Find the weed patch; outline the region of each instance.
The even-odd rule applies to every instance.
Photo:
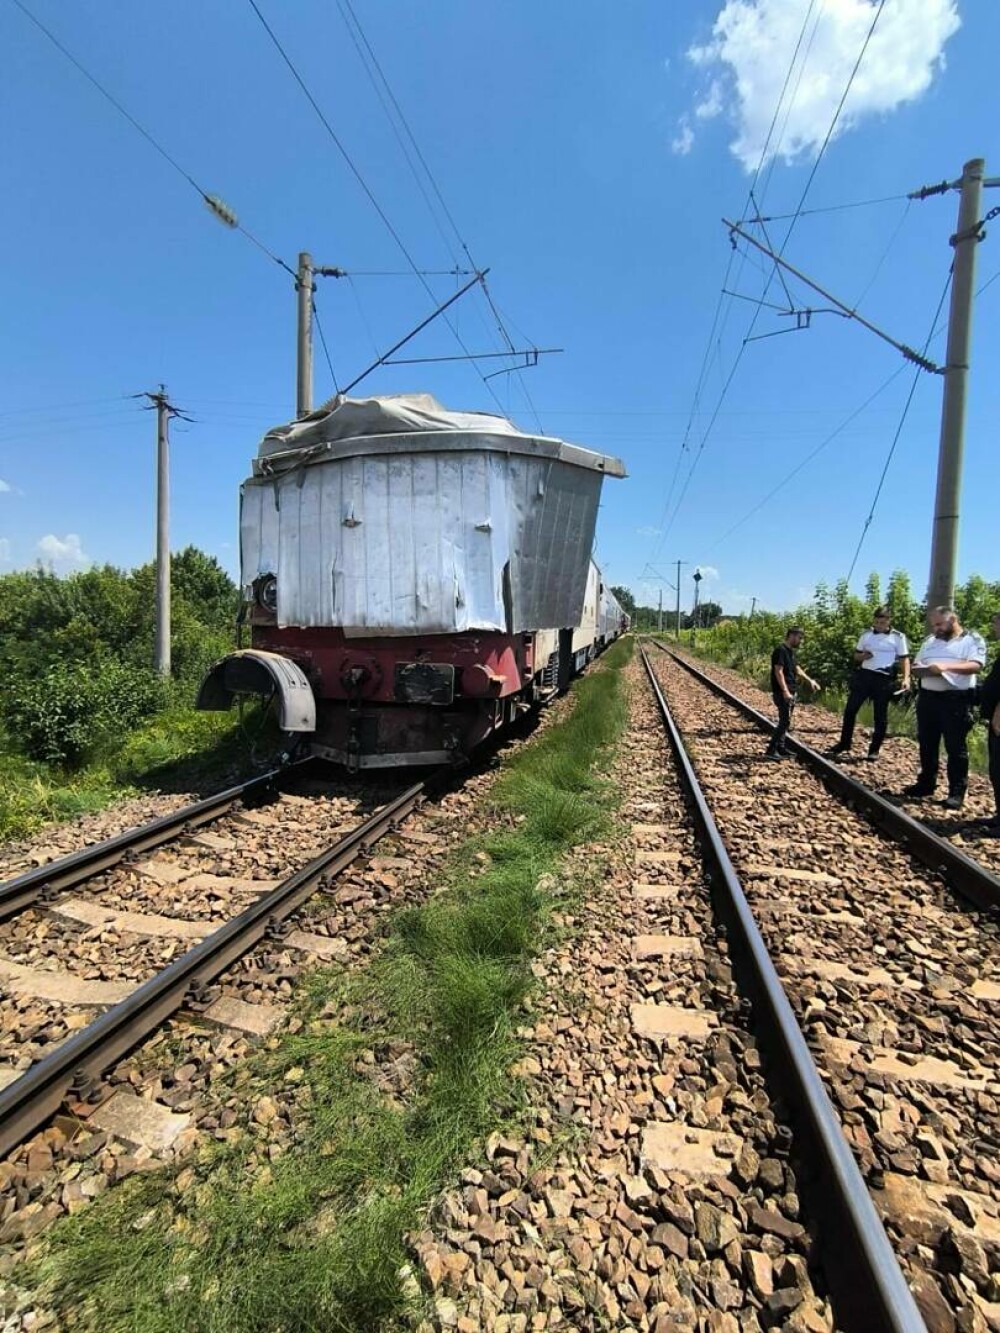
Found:
[[[390,1328],[407,1315],[407,1239],[430,1202],[477,1150],[475,1145],[517,1109],[520,1093],[509,1071],[518,1054],[517,1015],[532,982],[530,960],[547,939],[552,898],[545,881],[572,847],[608,827],[616,796],[608,777],[612,745],[624,726],[626,707],[621,672],[632,650],[626,640],[575,686],[573,710],[514,756],[492,791],[502,830],[470,841],[446,868],[442,890],[422,906],[397,913],[374,962],[361,974],[316,972],[300,990],[296,1020],[275,1051],[262,1051],[232,1076],[248,1108],[265,1092],[291,1102],[294,1135],[276,1158],[249,1126],[238,1140],[205,1154],[196,1165],[197,1182],[179,1189],[179,1167],[122,1186],[78,1216],[54,1228],[34,1269],[42,1302],[59,1311],[65,1327],[152,1333],[293,1333]]]

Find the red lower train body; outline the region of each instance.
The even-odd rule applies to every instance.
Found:
[[[490,735],[510,723],[522,712],[554,695],[605,646],[605,639],[579,643],[579,631],[553,631],[515,635],[481,632],[419,637],[349,638],[340,630],[256,626],[253,635],[254,647],[296,663],[310,684],[316,707],[315,731],[307,741],[310,751],[353,769],[391,766],[453,763],[468,755]]]

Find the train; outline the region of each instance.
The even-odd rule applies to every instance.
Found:
[[[297,748],[357,771],[406,765],[452,765],[464,761],[489,737],[567,688],[571,678],[629,627],[629,621],[591,556],[603,481],[626,476],[622,461],[549,436],[525,434],[504,416],[448,410],[426,393],[354,399],[338,395],[309,415],[266,432],[240,491],[241,646],[211,667],[198,690],[199,709],[226,710],[237,696],[258,696],[275,703],[280,728]]]

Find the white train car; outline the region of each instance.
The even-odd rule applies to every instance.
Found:
[[[201,687],[198,707],[223,710],[240,693],[275,698],[282,730],[299,735],[303,747],[352,769],[455,762],[518,714],[557,692],[620,631],[615,602],[590,558],[602,482],[626,475],[621,461],[553,438],[525,434],[503,417],[448,411],[426,394],[354,400],[337,397],[302,420],[267,432],[241,491],[242,622],[250,627],[251,645],[215,664]]]

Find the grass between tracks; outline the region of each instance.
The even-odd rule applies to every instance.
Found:
[[[417,1226],[427,1205],[474,1155],[485,1136],[518,1111],[518,1081],[509,1074],[517,1055],[517,1014],[532,982],[530,962],[547,938],[550,897],[544,880],[571,848],[596,835],[606,824],[617,800],[606,771],[627,713],[622,671],[633,648],[626,639],[574,687],[575,707],[514,757],[491,793],[500,831],[472,839],[448,862],[441,891],[423,905],[396,914],[374,963],[353,977],[331,969],[313,974],[299,998],[298,1030],[240,1068],[234,1078],[248,1108],[261,1093],[295,1089],[295,1135],[281,1155],[269,1161],[266,1145],[250,1133],[203,1156],[183,1187],[178,1168],[124,1183],[83,1213],[53,1229],[34,1268],[40,1302],[58,1311],[62,1327],[158,1333],[299,1333],[306,1330],[368,1330],[401,1326],[419,1305],[408,1270],[407,1233]]]

